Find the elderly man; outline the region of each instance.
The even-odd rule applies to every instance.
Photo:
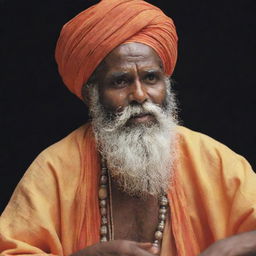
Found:
[[[175,66],[177,55],[177,37],[172,20],[156,7],[140,0],[105,0],[79,14],[63,27],[56,49],[56,58],[61,76],[67,87],[87,104],[91,113],[92,121],[78,129],[62,140],[43,151],[31,165],[16,189],[0,220],[0,249],[3,255],[89,255],[125,255],[148,256],[155,254],[172,256],[215,255],[248,255],[256,252],[256,183],[256,177],[247,161],[223,145],[208,137],[177,125],[175,99],[171,89],[170,77]]]

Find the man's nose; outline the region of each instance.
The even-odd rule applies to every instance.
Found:
[[[129,103],[136,102],[141,104],[148,100],[148,96],[146,86],[141,83],[141,81],[137,80],[136,79],[132,85],[131,84],[129,98]]]

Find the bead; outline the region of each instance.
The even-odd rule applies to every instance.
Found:
[[[102,175],[100,179],[100,184],[105,185],[107,184],[108,180],[107,176],[106,175]]]
[[[164,221],[166,219],[166,215],[164,214],[160,214],[159,217],[160,220]]]
[[[157,247],[159,247],[159,240],[156,240],[154,241],[152,246]]]
[[[108,222],[108,221],[106,216],[102,216],[101,221],[102,224],[107,224]]]
[[[104,199],[102,200],[100,200],[100,207],[106,207],[107,203],[108,202]]]
[[[107,198],[107,189],[103,187],[102,186],[99,190],[99,199],[102,199],[100,200],[105,199]]]
[[[162,207],[159,209],[159,213],[162,214],[166,214],[167,212],[167,211],[166,207]]]
[[[107,170],[106,167],[102,167],[101,173],[103,174],[101,175],[106,175],[107,174]]]
[[[155,237],[157,240],[161,240],[163,236],[163,233],[160,231],[156,231],[155,233]]]
[[[160,253],[160,248],[158,240],[155,240],[152,245],[151,249],[151,253],[155,255],[159,255]]]
[[[167,206],[168,204],[168,198],[165,196],[161,196],[160,199],[160,205],[163,206]]]
[[[155,244],[158,246],[159,245],[159,241],[157,240],[156,240],[152,243]]]
[[[101,241],[102,242],[107,242],[108,240],[106,236],[102,236]]]
[[[100,229],[100,234],[103,235],[107,235],[108,232],[107,227],[108,226],[102,225]]]
[[[100,231],[101,237],[100,241],[103,242],[107,242],[108,240],[108,234],[109,232],[107,224],[108,224],[108,220],[107,216],[108,212],[107,208],[108,202],[107,203],[108,193],[108,174],[107,169],[105,166],[105,161],[102,157],[102,167],[100,179],[100,185],[98,193],[101,218],[101,224]],[[162,195],[159,199],[159,222],[157,228],[157,230],[154,235],[155,237],[155,241],[154,239],[152,246],[156,249],[154,249],[157,254],[160,250],[160,244],[163,237],[163,233],[165,225],[166,216],[168,211],[168,198],[164,195]],[[111,207],[110,210],[111,212]]]
[[[160,231],[163,231],[164,229],[164,225],[165,227],[164,222],[165,221],[161,221],[158,225],[157,229]]]
[[[107,214],[107,210],[104,206],[103,208],[100,208],[100,210],[101,216],[105,216]]]

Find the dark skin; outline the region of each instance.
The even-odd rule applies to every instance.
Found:
[[[96,73],[97,81],[100,85],[99,94],[101,104],[110,112],[115,113],[121,111],[130,104],[141,104],[147,101],[152,102],[161,106],[165,100],[166,94],[166,88],[164,80],[165,77],[160,59],[153,49],[142,44],[134,43],[119,46],[108,55],[97,69]],[[117,255],[151,255],[158,252],[152,247],[152,243],[158,222],[158,200],[152,196],[149,196],[143,200],[128,195],[120,190],[116,182],[112,180],[113,214],[115,241],[105,243],[97,244],[84,250],[82,255],[115,255],[107,251],[114,247]],[[129,122],[133,124],[150,122],[154,120],[153,115],[145,115],[132,118]],[[85,97],[85,102],[89,105],[89,99]],[[89,95],[86,91],[83,95]]]
[[[110,112],[116,113],[130,104],[140,104],[149,101],[159,105],[163,105],[166,94],[166,89],[164,79],[164,73],[161,61],[153,49],[145,45],[138,43],[131,43],[118,46],[105,58],[97,69],[96,74],[101,104]],[[148,256],[160,253],[151,247],[155,231],[158,221],[158,202],[154,197],[150,196],[144,200],[130,196],[120,190],[117,184],[113,181],[112,185],[113,207],[113,213],[115,240],[104,243],[98,243],[88,247],[72,255],[75,256],[110,256],[114,255],[121,256]],[[241,256],[256,255],[256,231],[252,231],[227,238],[216,242],[203,252],[199,256]],[[133,124],[150,122],[154,120],[154,116],[149,115],[133,117],[129,122]],[[90,105],[90,99],[86,97],[88,88],[84,88],[84,99],[87,105]]]
[[[162,106],[166,95],[166,90],[164,80],[164,73],[162,67],[160,58],[151,48],[141,44],[126,44],[118,47],[107,56],[99,68],[100,71],[98,76],[100,102],[107,110],[114,113],[120,111],[130,104],[143,104],[146,100]],[[157,199],[151,196],[144,200],[130,196],[120,190],[114,180],[112,185],[113,203],[113,211],[115,234],[116,239],[128,240],[140,242],[153,242],[154,234],[158,221],[158,203]],[[133,124],[152,121],[154,117],[150,115],[145,115],[133,118],[129,121]]]
[[[152,102],[161,106],[163,103],[166,96],[166,91],[164,79],[164,74],[161,61],[160,59],[153,49],[145,45],[137,43],[121,45],[111,52],[103,61],[97,69],[96,73],[97,81],[100,84],[99,89],[99,93],[100,101],[107,111],[115,113],[122,110],[122,109],[130,104],[141,104],[147,101]],[[148,122],[155,118],[149,115],[138,117],[129,121],[133,123],[140,122]],[[84,98],[88,103],[89,99]],[[89,95],[85,91],[84,95]]]

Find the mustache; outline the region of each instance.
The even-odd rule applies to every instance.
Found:
[[[136,104],[138,105],[133,104],[126,107],[120,112],[114,113],[116,114],[111,114],[111,120],[109,120],[109,124],[108,126],[104,128],[106,132],[107,131],[111,132],[117,129],[119,129],[126,125],[129,120],[130,119],[139,115],[144,115],[149,114],[153,116],[156,120],[158,122],[160,122],[162,117],[164,113],[164,111],[160,106],[150,102],[145,102],[142,104]]]

